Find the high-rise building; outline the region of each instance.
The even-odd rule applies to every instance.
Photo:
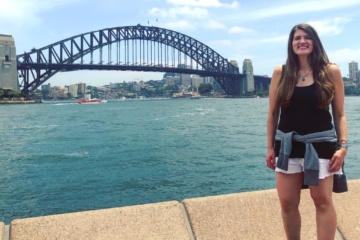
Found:
[[[243,83],[243,93],[246,92],[251,92],[255,90],[254,75],[252,63],[250,59],[245,59],[243,63],[243,72],[241,73],[245,74],[244,80]]]
[[[41,85],[41,90],[44,91],[50,92],[51,88],[51,87],[50,83],[46,84]]]
[[[192,86],[194,90],[197,90],[201,83],[202,85],[204,82],[204,78],[198,75],[193,75],[192,78]]]
[[[171,86],[175,85],[174,80],[175,79],[171,76],[167,76],[165,80],[165,84],[169,86]]]
[[[180,84],[184,86],[191,86],[191,75],[186,73],[181,73],[179,74],[180,76]],[[185,64],[178,64],[178,68],[184,68],[186,69],[191,67]]]
[[[216,80],[212,77],[207,77],[209,76],[205,77],[204,78],[204,83],[207,84],[214,84],[212,83]]]
[[[17,74],[17,67],[16,52],[15,43],[13,37],[9,35],[0,34],[0,88],[6,89],[10,89],[20,91],[19,86]]]
[[[78,90],[77,90],[79,95],[81,95],[85,94],[86,90],[86,84],[81,82],[77,84],[76,84],[78,88]]]
[[[69,86],[69,91],[73,97],[76,97],[74,98],[78,97],[78,87],[75,83],[74,85],[69,85],[68,88]]]
[[[358,63],[354,61],[353,60],[350,64],[349,62],[349,79],[353,81],[356,81],[356,76],[359,69],[358,68]]]

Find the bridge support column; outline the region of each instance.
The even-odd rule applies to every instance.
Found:
[[[13,37],[9,35],[0,34],[0,88],[6,89],[10,89],[18,91],[20,90],[19,87],[17,72],[17,67],[16,52],[15,43]]]

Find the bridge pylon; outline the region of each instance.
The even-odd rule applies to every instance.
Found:
[[[14,39],[11,35],[0,34],[0,88],[7,89],[9,89],[19,91],[19,87],[17,71],[17,64],[16,51]]]

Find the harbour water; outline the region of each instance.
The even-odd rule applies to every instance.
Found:
[[[0,220],[8,224],[14,219],[71,212],[117,207],[198,197],[274,188],[274,173],[266,167],[265,161],[266,147],[266,121],[268,106],[268,99],[250,99],[148,100],[131,100],[92,105],[79,105],[72,102],[49,102],[40,104],[8,105],[0,106]],[[359,152],[360,130],[360,97],[346,97],[345,106],[348,120],[350,145],[345,168],[348,179],[358,179],[360,170]]]

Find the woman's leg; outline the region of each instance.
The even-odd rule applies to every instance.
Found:
[[[286,174],[287,173],[276,172],[276,185],[280,203],[281,207],[281,213],[284,227],[287,239],[296,240],[300,240],[301,218],[299,210],[300,197],[301,189],[302,185],[303,173]]]
[[[327,240],[331,239],[331,240],[335,238],[336,226],[337,221],[336,214],[332,199],[333,180],[333,176],[329,176],[324,179],[319,179],[319,186],[309,186],[312,199],[313,199],[316,208],[316,212],[317,234],[318,240]]]

